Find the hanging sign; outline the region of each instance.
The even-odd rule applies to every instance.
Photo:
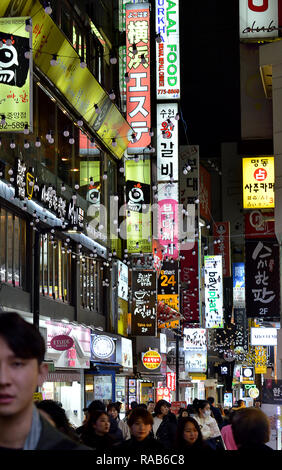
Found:
[[[161,356],[158,352],[153,350],[150,350],[145,353],[142,353],[142,362],[145,368],[152,370],[154,370],[160,367],[161,363]]]
[[[184,328],[183,333],[183,345],[184,351],[189,350],[199,350],[206,351],[207,349],[207,340],[206,329],[196,328]]]
[[[222,257],[218,255],[204,256],[205,284],[205,324],[206,328],[223,328],[223,292],[222,269]]]
[[[179,255],[178,236],[178,183],[162,183],[158,185],[158,237],[160,245],[162,246],[164,259],[170,258],[177,259]]]
[[[274,211],[264,212],[258,209],[249,212],[245,214],[245,238],[275,238],[274,215]]]
[[[233,263],[233,306],[236,308],[244,308],[245,306],[245,264],[242,262],[238,263]]]
[[[110,337],[105,335],[92,335],[91,339],[92,339],[91,347],[92,349],[92,353],[91,360],[96,361],[116,362],[116,348],[114,340]]]
[[[274,328],[253,327],[252,329],[251,327],[251,345],[254,346],[277,346],[277,330],[278,329]]]
[[[156,0],[155,4],[156,20],[156,32],[160,34],[161,38],[161,42],[156,42],[156,61],[157,65],[156,69],[157,93],[157,99],[164,100],[180,99],[180,60],[179,29],[179,0],[170,1]]]
[[[132,271],[132,314],[131,335],[136,336],[140,335],[155,336],[156,332],[156,273],[148,270]]]
[[[176,373],[172,372],[168,372],[167,374],[166,372],[166,376],[167,388],[168,388],[172,391],[175,391],[176,389]]]
[[[209,172],[201,165],[200,164],[199,175],[199,185],[200,191],[199,189],[200,201],[200,217],[206,220],[209,221],[211,220],[211,176]]]
[[[178,180],[178,120],[174,119],[178,111],[178,107],[177,103],[158,103],[157,106],[157,181],[170,181],[171,178],[176,181]]]
[[[179,298],[178,293],[178,262],[174,261],[172,262],[164,261],[158,280],[158,301],[163,302],[168,305],[172,308],[178,311],[179,310],[178,299]]]
[[[274,184],[275,180],[274,171],[274,157],[257,157],[253,158],[243,158],[243,209],[254,209],[273,208],[275,207],[274,200]]]
[[[0,132],[23,132],[26,125],[31,133],[32,131],[33,120],[32,117],[33,102],[32,59],[32,55],[27,58],[24,54],[32,49],[32,32],[25,31],[26,22],[31,22],[31,18],[27,17],[6,17],[0,19],[0,40],[3,44],[0,50],[0,92],[1,114],[5,116],[5,123],[0,125]],[[11,44],[6,42],[11,39]]]
[[[214,255],[222,255],[222,261],[223,277],[231,277],[231,271],[230,258],[231,260],[230,251],[230,222],[216,222],[213,226],[213,232],[215,244],[214,245]]]
[[[70,349],[74,344],[74,342],[72,338],[66,335],[59,335],[52,338],[50,344],[53,349],[60,351],[64,351]]]
[[[128,266],[120,261],[119,259],[118,262],[118,297],[126,301],[128,301]]]
[[[274,38],[278,36],[278,0],[240,0],[240,39],[245,40],[253,40]]]
[[[193,249],[181,251],[181,255],[182,257],[180,263],[181,271],[180,276],[182,284],[181,308],[184,318],[184,326],[185,326],[191,323],[199,323],[199,268],[198,245],[198,241],[195,241]]]

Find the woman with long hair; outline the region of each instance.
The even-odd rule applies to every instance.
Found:
[[[193,405],[195,412],[194,418],[198,423],[200,427],[203,438],[212,448],[217,449],[226,449],[223,441],[221,435],[218,425],[214,417],[211,415],[210,404],[207,400],[202,400],[194,399]]]
[[[204,442],[200,427],[198,423],[194,418],[190,417],[181,417],[178,421],[175,444],[175,448],[184,453],[187,450],[192,450],[201,449],[208,450],[211,448]]]
[[[94,450],[104,452],[113,446],[114,442],[109,434],[110,426],[110,419],[106,412],[101,410],[95,410],[88,414],[87,420],[83,427],[81,435],[81,439],[84,444],[94,449]]]

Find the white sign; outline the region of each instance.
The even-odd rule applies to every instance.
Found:
[[[185,372],[205,372],[207,368],[207,352],[199,351],[185,351]]]
[[[223,328],[223,292],[222,283],[223,285],[222,276],[222,255],[211,255],[209,256],[205,256],[204,266],[205,274],[205,328]]]
[[[240,39],[250,39],[273,38],[278,36],[278,0],[240,0]]]
[[[133,368],[133,361],[132,344],[132,340],[122,337],[121,340],[121,352],[122,356],[121,363],[123,367],[129,368]]]
[[[128,266],[118,260],[118,297],[127,301],[128,301]]]
[[[275,328],[267,328],[253,327],[255,328],[251,328],[251,345],[254,346],[276,346],[277,344],[277,329]]]
[[[157,180],[161,182],[166,181],[171,181],[171,178],[176,181],[178,180],[178,120],[174,118],[178,112],[178,107],[177,103],[162,103],[157,105]]]
[[[207,342],[206,331],[205,329],[195,328],[184,328],[184,332],[183,341],[184,350],[199,350],[206,351],[207,349]]]
[[[180,99],[180,58],[179,35],[179,1],[156,0],[156,32],[160,34],[161,42],[156,42],[156,61],[157,65],[156,70],[157,98],[163,100]]]
[[[115,344],[113,340],[113,339],[108,336],[102,335],[96,335],[92,342],[92,347],[93,355],[102,360],[108,358],[114,354],[115,350]]]
[[[160,333],[160,353],[162,353],[166,354],[167,352],[167,341],[166,334],[162,333]]]

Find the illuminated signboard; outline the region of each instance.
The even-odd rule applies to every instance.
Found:
[[[88,69],[80,66],[81,58],[49,15],[45,11],[39,0],[30,0],[15,3],[9,0],[0,0],[0,17],[17,16],[32,16],[32,40],[33,62],[57,88],[69,102],[83,119],[99,136],[108,150],[118,158],[122,158],[128,144],[128,134],[132,133],[132,129],[119,110],[112,102],[106,92]],[[53,67],[50,63],[53,54],[57,54],[57,65]],[[116,139],[116,147],[112,145],[112,138]],[[96,113],[95,103],[101,113]]]
[[[177,0],[172,1],[156,0],[155,7],[156,32],[160,35],[161,41],[156,43],[156,61],[157,65],[156,70],[156,76],[157,98],[163,100],[180,99],[180,58],[179,35],[179,1]]]
[[[245,265],[243,262],[233,263],[233,303],[234,307],[244,307],[245,305]]]
[[[273,208],[275,207],[274,196],[274,184],[275,180],[274,169],[274,157],[256,157],[252,158],[243,158],[243,209],[252,209]]]
[[[177,260],[172,263],[169,261],[164,261],[158,280],[158,301],[163,302],[168,305],[172,308],[178,311],[179,307],[178,302],[179,302],[178,287],[178,264]]]
[[[214,241],[215,242],[214,247],[214,255],[222,255],[223,271],[223,277],[231,277],[231,270],[230,261],[231,257],[230,250],[230,222],[217,222],[213,224]]]
[[[160,367],[162,361],[161,356],[158,352],[153,350],[150,350],[145,353],[142,353],[142,362],[145,368],[150,370],[154,370]]]
[[[0,39],[3,45],[0,50],[0,92],[1,114],[5,116],[5,123],[0,125],[0,132],[23,132],[25,127],[27,126],[32,133],[32,81],[31,77],[32,73],[32,56],[27,58],[24,54],[32,48],[32,33],[25,30],[26,21],[30,21],[30,18],[24,17],[19,18],[0,18]],[[7,40],[12,40],[11,44],[7,44]]]
[[[169,258],[177,259],[179,254],[178,239],[178,183],[162,183],[158,185],[158,237],[160,245],[162,245],[164,259]]]
[[[196,328],[184,328],[183,333],[184,334],[183,339],[183,346],[184,350],[199,350],[206,351],[207,349],[207,340],[206,329]]]
[[[137,336],[140,335],[155,336],[156,330],[156,274],[154,271],[146,270],[132,271],[132,306],[131,335]]]
[[[117,261],[118,265],[118,297],[127,301],[128,299],[128,266],[120,261],[120,260]]]
[[[278,36],[278,0],[240,0],[240,39],[250,40],[251,39],[255,40],[263,38],[273,38]]]
[[[223,328],[223,300],[222,277],[222,258],[219,254],[218,256],[211,255],[204,257],[205,281],[205,324],[206,328]]]
[[[140,4],[126,4],[126,49],[127,53],[126,62],[126,71],[129,75],[129,81],[127,84],[127,119],[134,131],[136,136],[136,143],[132,137],[132,131],[128,136],[130,140],[128,147],[128,153],[139,153],[152,142],[149,134],[151,125],[150,81],[150,6],[147,2]]]
[[[251,328],[251,345],[254,346],[276,346],[277,344],[277,329],[275,328],[259,328],[255,327],[257,328]]]
[[[166,181],[170,181],[171,178],[176,181],[178,180],[178,120],[174,119],[178,111],[178,107],[177,103],[162,103],[157,105],[157,180],[161,182]]]
[[[143,253],[152,252],[151,231],[150,191],[150,184],[151,180],[150,169],[150,160],[135,162],[135,160],[127,160],[125,164],[126,176],[126,198],[127,208],[126,219],[127,241],[127,248],[129,253],[139,253],[141,250]]]
[[[205,372],[207,368],[207,351],[185,351],[185,372]]]

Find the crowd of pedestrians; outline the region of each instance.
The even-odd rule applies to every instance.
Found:
[[[37,387],[42,386],[49,367],[44,363],[45,345],[43,338],[35,327],[28,323],[15,313],[0,315],[0,451],[13,450],[90,450],[102,453],[115,449],[122,453],[155,453],[171,451],[185,454],[198,449],[209,452],[220,450],[238,450],[273,451],[267,444],[270,436],[270,425],[268,417],[261,410],[259,401],[252,407],[246,408],[243,400],[239,400],[236,407],[225,411],[215,407],[213,398],[202,400],[195,399],[186,409],[181,409],[177,415],[171,412],[171,404],[164,400],[140,404],[132,402],[124,419],[120,418],[120,403],[111,403],[106,406],[102,401],[94,400],[84,410],[85,416],[82,425],[75,429],[69,422],[61,404],[51,400],[45,400],[34,403],[33,395]]]

